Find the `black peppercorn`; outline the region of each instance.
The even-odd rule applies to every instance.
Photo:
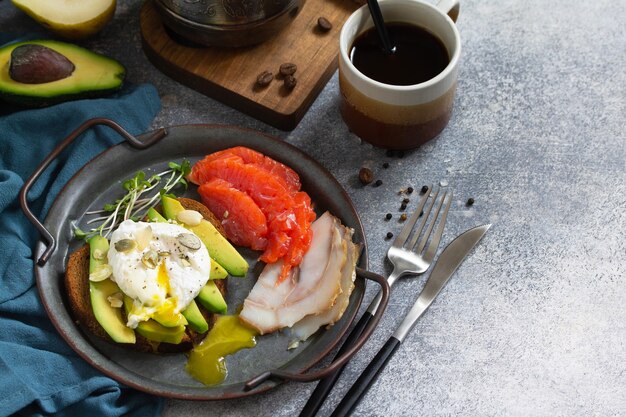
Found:
[[[386,220],[390,220],[392,218],[392,214],[391,213],[387,213],[385,217]]]
[[[402,203],[400,207],[400,210],[403,211],[406,209],[407,205],[404,203]]]
[[[376,179],[375,186],[377,186],[377,187],[382,185],[383,183],[383,181],[379,179],[377,181]]]
[[[402,203],[407,204],[411,201],[410,200],[409,198],[404,198],[402,201]]]
[[[383,163],[382,167],[385,169],[389,168],[389,166],[390,166],[388,162],[384,162],[386,163]]]
[[[422,194],[426,193],[428,190],[429,189],[428,186],[424,185],[423,187],[422,185],[421,192]]]
[[[391,232],[387,232],[386,237],[387,239],[391,239],[393,237],[393,233]]]
[[[473,205],[475,201],[474,199],[470,197],[467,201],[466,204],[468,206],[469,206]]]
[[[409,195],[410,194],[414,191],[413,187],[411,187],[409,186],[406,191]]]

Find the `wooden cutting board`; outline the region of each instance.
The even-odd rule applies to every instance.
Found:
[[[291,130],[295,128],[319,93],[336,70],[339,45],[339,33],[344,22],[359,5],[353,0],[307,0],[298,16],[284,29],[271,39],[255,47],[237,48],[189,47],[176,42],[167,32],[150,0],[143,4],[140,17],[140,24],[144,51],[151,62],[169,77],[204,94],[282,130]],[[260,89],[255,86],[257,75],[266,69],[277,75],[281,63],[294,62],[298,68],[295,74],[297,85],[292,91],[286,90],[281,79],[275,78],[268,87]],[[317,27],[317,19],[322,16],[329,20],[334,27],[328,32],[322,32]]]

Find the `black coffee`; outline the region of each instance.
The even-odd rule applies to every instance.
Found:
[[[369,78],[386,84],[397,85],[411,85],[421,83],[433,78],[444,70],[450,60],[447,50],[441,40],[425,29],[418,26],[405,23],[387,23],[386,26],[392,43],[395,47],[395,51],[392,55],[384,51],[375,28],[371,28],[357,37],[350,50],[350,59],[357,69]]]

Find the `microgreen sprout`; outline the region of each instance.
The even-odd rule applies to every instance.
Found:
[[[124,220],[131,219],[136,221],[145,217],[148,210],[158,204],[162,195],[166,194],[178,187],[187,188],[188,184],[186,177],[191,171],[190,161],[184,159],[182,163],[169,162],[167,170],[147,178],[145,172],[141,171],[137,172],[134,177],[123,182],[122,186],[126,193],[123,197],[112,203],[105,204],[102,210],[89,211],[86,215],[102,215],[88,221],[87,224],[99,223],[99,226],[88,231],[84,231],[77,227],[74,228],[74,237],[87,240],[97,234],[107,237]]]

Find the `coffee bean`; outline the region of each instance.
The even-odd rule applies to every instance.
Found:
[[[293,90],[295,87],[297,83],[297,79],[292,75],[287,75],[286,77],[285,75],[284,83],[285,87],[289,90]]]
[[[274,78],[273,73],[272,73],[268,71],[264,71],[258,75],[257,78],[256,82],[258,86],[265,87],[269,85],[273,79]]]
[[[330,21],[329,21],[324,17],[319,17],[317,22],[319,29],[325,32],[327,32],[331,30],[333,26],[332,25]]]
[[[365,185],[369,184],[373,181],[374,175],[371,169],[370,169],[366,167],[362,167],[359,172],[359,179],[361,183]]]
[[[283,63],[280,67],[279,71],[281,75],[285,76],[289,75],[293,75],[297,70],[297,65],[292,63]]]

